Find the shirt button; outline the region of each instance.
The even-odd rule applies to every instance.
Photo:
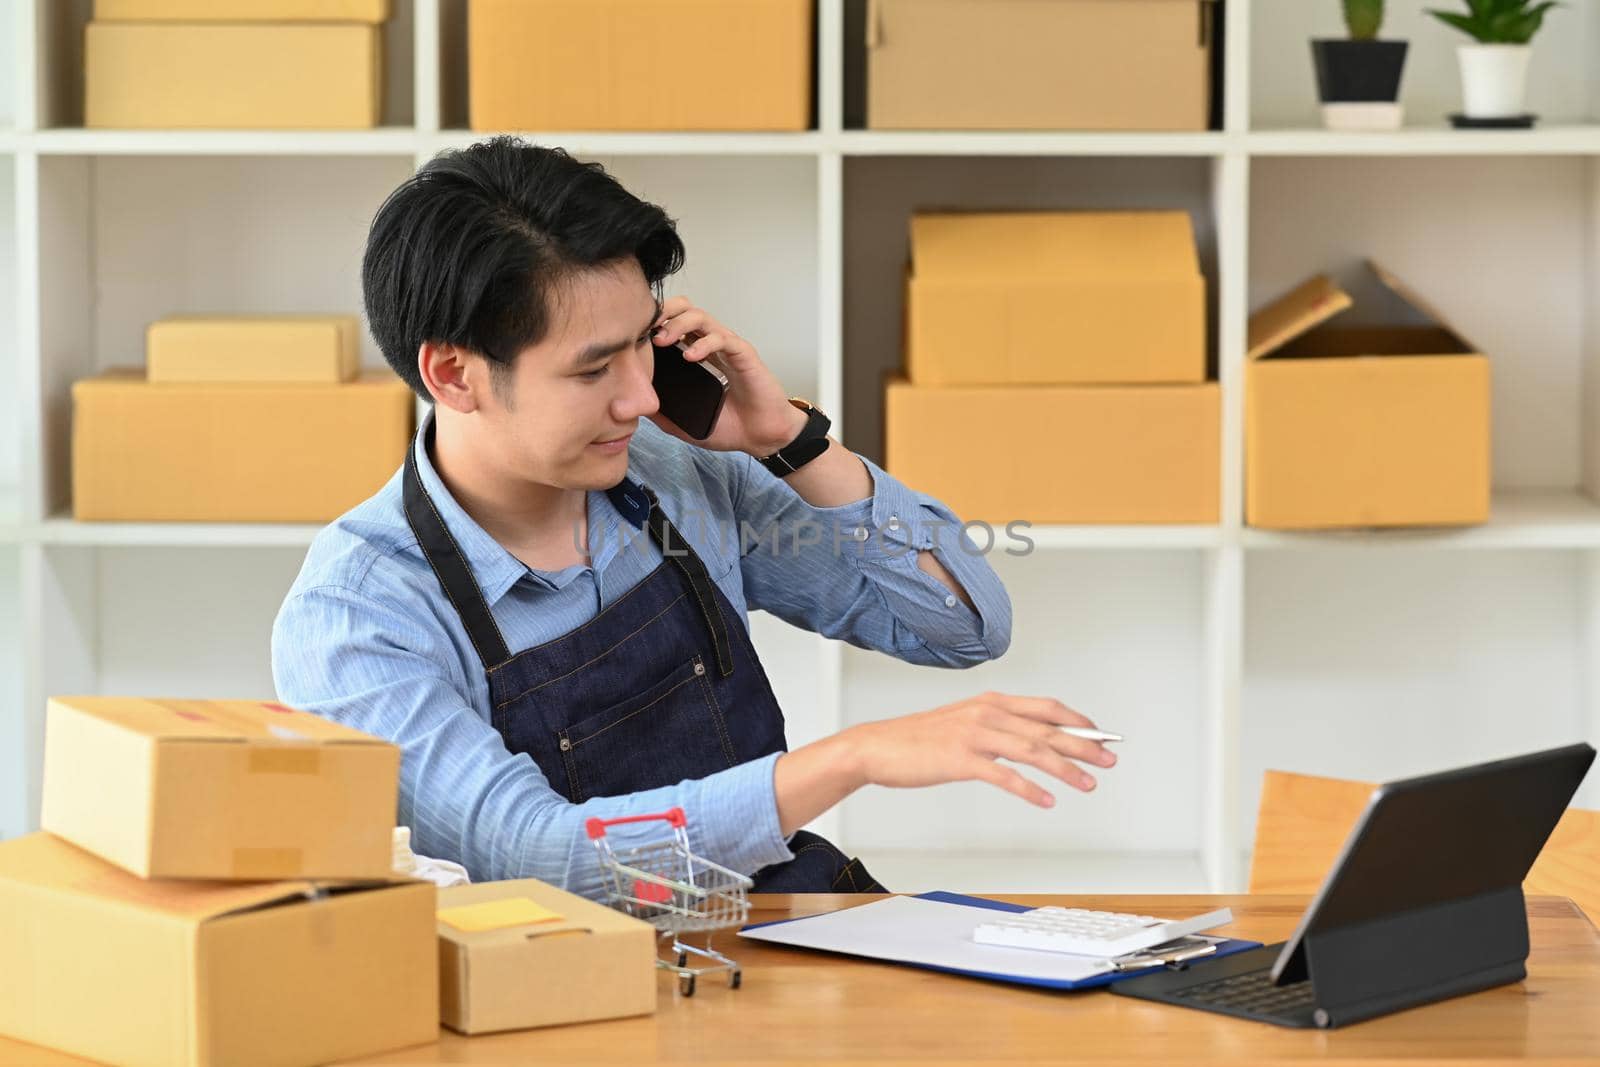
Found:
[[[900,523],[897,516],[891,515],[887,524],[887,528],[892,531],[897,531],[900,527]]]
[[[957,602],[957,598],[953,595],[949,595],[944,599],[945,606],[954,608]]]
[[[858,527],[851,533],[855,540],[860,541],[867,541],[869,534],[865,527]]]

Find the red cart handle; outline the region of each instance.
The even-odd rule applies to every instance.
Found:
[[[676,807],[663,813],[625,817],[610,819],[591,818],[586,821],[587,836],[592,840],[604,837],[608,827],[620,825],[660,820],[668,821],[674,828],[683,828],[687,824],[684,810]]]

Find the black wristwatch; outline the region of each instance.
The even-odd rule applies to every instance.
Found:
[[[770,472],[781,478],[793,473],[825,452],[829,445],[827,435],[831,427],[831,420],[819,409],[804,399],[791,397],[789,403],[808,414],[807,422],[795,439],[772,455],[759,459],[760,463]]]

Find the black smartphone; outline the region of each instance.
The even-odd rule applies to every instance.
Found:
[[[696,440],[703,440],[710,436],[722,408],[728,387],[728,380],[720,370],[705,361],[694,363],[685,359],[682,348],[675,344],[666,346],[654,345],[655,353],[653,385],[660,401],[660,413]]]

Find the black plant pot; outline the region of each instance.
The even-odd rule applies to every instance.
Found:
[[[1322,103],[1385,103],[1397,101],[1408,45],[1406,41],[1328,39],[1311,41],[1319,96]]]

